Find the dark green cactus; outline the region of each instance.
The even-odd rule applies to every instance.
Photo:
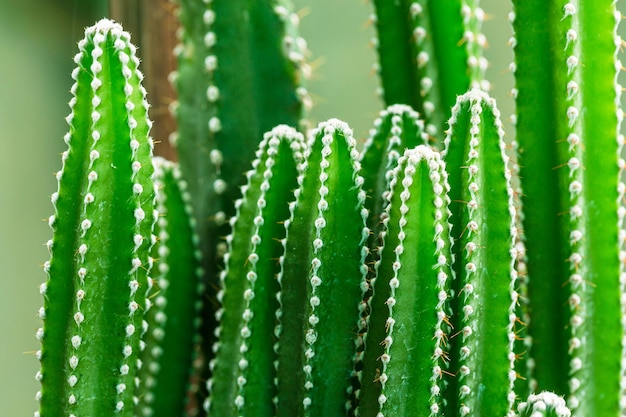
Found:
[[[217,236],[227,234],[228,218],[234,214],[234,200],[239,197],[239,188],[243,180],[242,173],[247,170],[263,133],[280,123],[298,126],[301,122],[304,103],[309,103],[308,93],[301,84],[306,68],[306,44],[297,34],[298,17],[292,11],[288,0],[275,1],[263,0],[214,1],[180,0],[179,14],[182,26],[181,45],[176,51],[179,62],[178,70],[172,77],[178,93],[178,100],[174,108],[178,124],[176,141],[182,172],[189,185],[189,192],[195,196],[192,202],[203,249],[208,254],[204,263],[213,285],[217,284]]]
[[[150,249],[155,240],[152,231],[155,220],[151,154],[152,141],[148,134],[151,122],[147,118],[147,104],[134,48],[127,33],[118,25],[108,20],[102,20],[86,31],[85,39],[80,42],[73,77],[71,112],[67,119],[70,129],[65,139],[69,149],[63,153],[63,168],[57,174],[59,188],[51,197],[56,211],[49,221],[54,233],[48,245],[52,256],[45,266],[49,279],[39,287],[45,302],[40,314],[45,323],[37,334],[42,343],[40,354],[41,370],[37,376],[41,383],[39,415],[43,417],[69,415],[134,415],[135,386],[140,350],[140,337],[144,330],[143,313],[150,308],[146,296],[149,286],[148,272],[152,264]]]
[[[149,297],[152,301],[152,306],[145,317],[149,329],[143,338],[145,344],[141,357],[142,365],[139,376],[144,382],[139,396],[138,413],[147,416],[174,416],[186,407],[192,416],[187,393],[198,388],[189,386],[196,371],[193,365],[198,355],[201,296],[204,289],[200,279],[202,274],[198,241],[190,215],[190,202],[186,182],[182,180],[178,165],[159,157],[153,159],[155,170],[154,179],[157,190],[156,208],[159,214],[155,229],[158,242],[153,248],[155,267],[152,275],[154,283]]]
[[[376,67],[380,75],[383,101],[388,105],[400,103],[409,105],[422,114],[426,122],[426,131],[432,138],[441,140],[445,124],[450,115],[448,110],[455,104],[456,96],[482,84],[487,87],[483,77],[488,64],[482,53],[487,41],[481,30],[484,13],[478,6],[478,0],[429,0],[397,1],[373,0],[375,11],[374,20],[377,30],[376,46],[380,60]]]
[[[53,202],[51,260],[44,265],[49,278],[42,286],[44,327],[36,333],[42,341],[38,416],[124,415],[299,416],[476,416],[574,416],[617,417],[625,413],[624,305],[625,271],[624,195],[620,99],[616,1],[513,1],[516,133],[506,142],[495,102],[485,91],[482,22],[484,15],[476,0],[374,2],[385,111],[380,115],[361,154],[347,124],[333,119],[319,125],[304,142],[302,111],[310,99],[300,83],[307,72],[304,41],[296,34],[298,19],[286,0],[180,0],[181,40],[178,71],[172,78],[179,91],[177,106],[179,166],[188,186],[180,185],[173,163],[151,158],[147,105],[133,45],[120,26],[104,19],[88,30],[77,54],[68,145]],[[210,398],[198,400],[194,392],[205,379]],[[529,394],[546,388],[566,397],[568,406],[554,393]],[[191,372],[204,359],[203,377]],[[200,336],[196,333],[201,315],[205,318]],[[204,301],[204,315],[199,314],[198,298]]]
[[[428,147],[421,145],[411,150],[407,150],[390,172],[390,183],[387,198],[388,203],[383,218],[384,226],[380,259],[375,266],[376,274],[372,282],[373,292],[362,364],[363,368],[360,377],[359,416],[394,415],[411,416],[440,415],[443,411],[443,393],[446,383],[443,377],[448,370],[448,355],[450,332],[449,288],[453,277],[450,267],[452,263],[447,175],[444,164],[439,154]]]

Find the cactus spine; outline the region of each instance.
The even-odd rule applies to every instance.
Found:
[[[426,121],[426,132],[434,139],[441,138],[447,119],[450,115],[448,110],[455,104],[456,96],[482,84],[487,87],[484,76],[488,61],[481,55],[487,41],[481,31],[484,12],[478,6],[478,0],[448,0],[440,1],[418,0],[392,2],[384,0],[373,0],[376,13],[374,18],[377,30],[376,45],[379,57],[377,68],[380,75],[383,101],[389,105],[400,103],[409,105],[420,113]]]
[[[621,15],[615,11],[615,1],[592,2],[581,0],[576,2],[556,1],[514,2],[515,64],[517,111],[517,139],[519,146],[525,220],[523,225],[528,253],[529,292],[530,310],[533,316],[529,330],[533,343],[531,351],[535,366],[533,376],[536,388],[566,393],[567,401],[575,416],[614,416],[619,414],[621,397],[620,379],[623,373],[622,322],[623,307],[620,303],[624,264],[620,246],[623,241],[623,200],[624,186],[620,179],[624,163],[620,156],[623,139],[619,132],[622,114],[619,104],[621,89],[616,80],[620,65],[615,57],[620,43],[614,32]],[[549,32],[540,34],[538,26]]]
[[[43,417],[67,415],[134,415],[135,384],[140,348],[140,335],[144,332],[143,313],[150,306],[145,294],[149,288],[148,271],[151,267],[150,248],[154,242],[152,231],[155,219],[151,156],[152,141],[148,134],[151,122],[147,118],[147,104],[134,48],[127,33],[118,25],[108,20],[102,20],[87,30],[75,59],[77,67],[72,74],[75,83],[72,89],[71,112],[67,119],[70,128],[65,140],[69,149],[63,153],[63,168],[57,173],[58,191],[51,196],[56,213],[49,218],[54,237],[47,243],[52,256],[45,266],[49,278],[40,288],[45,300],[41,313],[45,326],[37,333],[43,345],[40,352],[41,370],[37,377],[41,382],[39,415]]]

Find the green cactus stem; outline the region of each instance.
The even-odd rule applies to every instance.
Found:
[[[451,380],[451,386],[458,392],[458,398],[450,394],[451,415],[504,416],[511,412],[515,396],[512,390],[516,378],[513,347],[515,340],[514,325],[517,319],[515,312],[517,301],[516,282],[517,274],[514,268],[516,234],[515,215],[508,163],[504,150],[503,132],[495,100],[479,90],[473,90],[460,97],[452,110],[448,135],[445,142],[444,157],[449,174],[452,220],[455,242],[455,270],[457,277],[453,307],[456,314],[453,324],[457,333],[451,338],[454,348],[451,367],[456,377]]]
[[[530,395],[527,400],[519,404],[518,409],[519,417],[571,417],[571,412],[567,407],[563,398],[551,392],[543,392],[535,395]]]
[[[443,414],[444,373],[448,372],[448,356],[451,312],[448,307],[450,282],[453,277],[450,267],[452,263],[451,252],[452,241],[450,236],[448,187],[445,166],[438,153],[421,144],[412,150],[407,150],[390,173],[390,187],[387,196],[388,204],[385,212],[381,260],[376,264],[376,276],[372,282],[373,296],[369,303],[371,311],[363,356],[358,416],[436,416]]]
[[[130,37],[117,23],[104,19],[87,29],[75,59],[77,67],[72,74],[75,83],[72,88],[71,112],[67,119],[70,128],[65,140],[69,149],[63,153],[63,168],[57,173],[58,189],[51,197],[56,211],[49,219],[54,237],[47,243],[52,256],[44,267],[49,279],[39,287],[45,302],[40,314],[45,322],[37,334],[43,345],[40,352],[41,370],[36,376],[41,383],[39,416],[134,416],[135,381],[144,313],[150,307],[145,295],[149,288],[148,271],[151,267],[150,248],[155,240],[152,231],[155,221],[151,155],[153,143],[148,134],[151,123],[147,117],[147,105],[134,47],[130,42]]]
[[[181,44],[176,50],[179,62],[178,70],[172,78],[179,95],[175,108],[178,125],[176,140],[181,169],[194,198],[193,203],[206,269],[213,288],[217,285],[219,258],[225,248],[217,249],[223,243],[218,237],[228,235],[228,220],[235,212],[233,204],[240,194],[243,176],[264,133],[280,123],[298,127],[302,119],[303,103],[309,103],[308,94],[301,84],[308,67],[305,61],[306,47],[304,40],[296,35],[298,20],[288,0],[274,1],[243,0],[218,2],[191,0],[180,0],[179,15],[182,27]]]
[[[487,66],[487,60],[482,56],[486,41],[481,29],[484,13],[478,6],[478,0],[407,0],[399,1],[373,0],[376,13],[373,18],[377,31],[375,43],[380,58],[377,67],[381,80],[383,102],[389,104],[403,103],[409,105],[419,112],[426,120],[426,132],[433,137],[440,137],[449,116],[449,109],[455,104],[456,96],[465,92],[471,87],[477,87],[481,84],[488,89],[483,77]]]
[[[237,214],[232,218],[233,232],[227,239],[229,250],[225,259],[226,267],[222,274],[222,288],[218,297],[223,306],[217,313],[221,324],[216,333],[220,337],[214,348],[216,356],[210,363],[212,376],[208,383],[210,398],[204,406],[211,415],[228,416],[275,416],[276,374],[275,331],[279,306],[278,296],[280,288],[276,277],[279,271],[278,259],[283,256],[284,249],[281,241],[285,236],[284,222],[289,218],[289,202],[295,199],[294,193],[305,146],[303,135],[282,124],[266,134],[259,147],[252,169],[246,175],[248,182],[243,188],[243,197],[236,202]]]
[[[619,132],[622,116],[619,100],[621,88],[617,82],[617,74],[621,67],[616,57],[620,43],[615,30],[621,17],[615,8],[615,1],[538,1],[514,1],[513,25],[515,33],[514,41],[517,113],[517,135],[523,192],[524,230],[526,239],[530,308],[533,317],[529,330],[533,342],[531,351],[536,389],[553,391],[565,395],[573,416],[619,416],[623,389],[621,379],[624,372],[622,315],[624,310],[620,297],[624,282],[623,227],[624,210],[622,206],[625,186],[620,179],[624,163],[620,156],[623,140]]]
[[[177,164],[156,156],[153,161],[155,169],[154,179],[157,190],[156,204],[159,215],[154,233],[158,238],[158,244],[152,248],[156,271],[152,273],[154,284],[151,292],[152,308],[144,315],[149,327],[143,338],[145,345],[142,354],[142,367],[139,376],[144,382],[138,410],[144,415],[153,417],[182,415],[187,408],[187,416],[193,415],[188,405],[188,392],[198,389],[191,382],[195,372],[194,365],[200,340],[199,329],[200,294],[204,290],[201,283],[200,254],[197,248],[198,240],[194,230],[188,191]]]
[[[366,201],[365,206],[368,210],[370,217],[368,225],[373,232],[373,237],[377,238],[380,221],[380,217],[386,204],[383,196],[385,191],[389,189],[390,178],[386,176],[396,164],[398,159],[406,149],[411,149],[418,145],[427,143],[427,138],[424,132],[424,123],[419,114],[406,105],[393,105],[380,112],[379,116],[374,122],[374,127],[369,131],[370,135],[364,147],[360,160],[364,175],[364,190],[369,197]]]
[[[361,326],[359,317],[363,309],[362,300],[366,285],[367,268],[365,264],[369,231],[366,226],[367,212],[363,207],[366,197],[362,189],[363,179],[359,174],[358,154],[352,132],[346,124],[332,118],[312,132],[303,173],[298,179],[297,200],[290,204],[291,215],[286,225],[287,235],[283,242],[285,249],[279,280],[281,286],[277,352],[278,356],[277,379],[278,383],[277,416],[344,416],[349,405],[351,380],[354,376],[355,350],[360,342],[358,331]]]

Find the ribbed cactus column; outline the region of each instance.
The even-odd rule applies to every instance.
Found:
[[[517,137],[523,189],[524,230],[527,245],[530,311],[533,317],[529,330],[533,343],[531,352],[537,389],[546,389],[565,395],[574,416],[619,416],[622,391],[620,385],[624,367],[622,342],[624,333],[621,322],[624,309],[620,300],[624,271],[624,259],[620,250],[624,212],[622,207],[624,187],[619,177],[624,164],[619,155],[623,142],[619,132],[622,115],[619,103],[621,88],[616,81],[621,65],[615,58],[621,44],[616,35],[617,24],[621,18],[612,0],[544,1],[514,1],[515,63],[517,110]]]
[[[504,152],[503,133],[495,101],[479,90],[473,90],[460,97],[452,110],[448,135],[445,142],[444,157],[449,174],[453,232],[455,240],[455,271],[457,275],[453,305],[456,316],[453,322],[456,333],[451,339],[454,349],[451,358],[451,372],[457,376],[451,379],[451,385],[458,392],[451,391],[448,396],[451,415],[483,417],[504,416],[511,412],[515,398],[512,388],[517,376],[514,370],[515,355],[513,349],[515,339],[514,326],[517,319],[515,312],[517,301],[516,284],[517,274],[514,268],[516,234],[515,213],[508,160]]]
[[[284,241],[285,254],[281,261],[282,267],[279,279],[281,286],[277,353],[278,357],[277,379],[278,383],[277,416],[285,417],[304,416],[344,416],[349,405],[350,381],[354,375],[355,352],[358,343],[359,319],[367,269],[365,258],[368,252],[366,246],[369,231],[366,226],[367,212],[363,207],[366,197],[362,189],[363,179],[359,174],[358,152],[352,132],[345,123],[332,119],[322,124],[312,133],[303,173],[298,179],[297,200],[290,204],[291,216],[287,223],[287,235]]]
[[[193,364],[197,356],[200,339],[199,329],[201,294],[203,287],[201,281],[200,256],[197,236],[193,227],[194,220],[191,216],[190,196],[177,164],[156,156],[153,161],[155,169],[154,180],[158,191],[156,201],[159,217],[154,230],[159,242],[152,248],[156,271],[152,272],[154,284],[149,296],[152,301],[152,308],[144,315],[149,327],[142,340],[146,343],[141,358],[143,363],[139,376],[143,382],[138,409],[141,415],[154,417],[182,415],[193,416],[195,411],[187,404],[189,391],[199,388],[192,384],[192,377],[197,377]]]
[[[409,149],[421,144],[426,144],[428,140],[424,130],[424,123],[417,112],[407,105],[395,104],[380,112],[379,116],[374,122],[374,127],[370,130],[368,139],[364,147],[360,160],[363,169],[364,183],[363,187],[368,196],[365,206],[369,210],[370,219],[368,225],[375,235],[381,220],[380,216],[383,212],[386,202],[383,194],[388,190],[390,179],[387,175],[395,165],[405,149]]]
[[[240,196],[239,188],[244,179],[242,175],[248,168],[259,142],[265,132],[282,123],[297,127],[302,119],[303,102],[309,102],[308,94],[301,85],[307,66],[305,61],[306,43],[297,34],[298,16],[291,12],[290,1],[249,0],[211,1],[180,0],[181,44],[176,50],[179,62],[178,70],[172,78],[179,95],[175,110],[178,126],[176,140],[181,168],[194,198],[193,205],[205,258],[204,262],[213,286],[217,285],[217,246],[222,243],[218,237],[228,234],[228,218],[234,214],[234,200]]]
[[[155,219],[151,156],[152,142],[148,135],[151,122],[147,118],[147,104],[134,48],[127,33],[117,24],[105,19],[88,28],[75,59],[77,66],[72,75],[75,82],[72,88],[71,112],[67,119],[70,129],[65,138],[69,150],[63,153],[63,168],[57,173],[58,191],[51,196],[56,211],[49,221],[54,233],[48,244],[52,257],[44,266],[49,278],[40,288],[45,300],[40,314],[45,324],[36,334],[42,342],[40,371],[37,376],[42,386],[39,395],[41,416],[134,416],[136,375],[143,315],[150,305],[145,296],[149,287],[147,275],[152,263],[149,252],[155,239],[151,234]]]
[[[426,121],[426,132],[441,139],[445,123],[450,115],[449,110],[454,104],[457,96],[467,91],[470,87],[487,86],[483,79],[487,64],[482,52],[487,42],[481,30],[484,13],[478,5],[478,0],[413,0],[401,1],[373,0],[376,13],[373,18],[377,29],[377,38],[375,42],[379,57],[377,68],[381,78],[382,96],[386,104],[400,103],[409,105],[422,114]]]
[[[390,187],[386,197],[389,203],[385,211],[381,260],[376,265],[376,276],[372,282],[373,296],[370,302],[370,314],[360,377],[359,416],[434,416],[443,414],[444,373],[448,372],[448,355],[450,331],[449,289],[453,276],[450,269],[452,241],[450,235],[448,186],[445,166],[438,153],[422,145],[411,150],[407,150],[390,173]]]
[[[236,202],[237,214],[232,220],[233,232],[227,239],[229,250],[225,258],[226,268],[221,275],[222,287],[218,297],[223,306],[217,313],[221,323],[215,334],[220,338],[214,346],[216,357],[210,362],[212,376],[208,383],[210,398],[205,405],[210,415],[223,416],[275,416],[276,376],[275,330],[279,303],[278,296],[280,289],[276,276],[279,272],[278,259],[283,256],[284,249],[281,241],[285,236],[284,222],[289,218],[289,202],[295,199],[293,190],[297,187],[297,180],[302,163],[305,144],[303,136],[292,128],[281,125],[266,134],[258,149],[252,168],[247,174],[247,183],[243,188],[243,197]],[[298,350],[300,346],[291,346],[291,349]]]

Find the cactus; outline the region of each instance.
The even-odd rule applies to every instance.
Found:
[[[421,145],[405,152],[391,172],[387,205],[383,222],[384,227],[381,258],[375,266],[376,276],[372,282],[373,290],[360,382],[359,409],[360,415],[374,415],[378,412],[391,415],[437,415],[443,410],[444,372],[448,372],[447,351],[450,334],[449,288],[453,277],[450,267],[452,261],[449,216],[449,188],[444,164],[439,154],[426,146]],[[412,381],[408,385],[404,380]]]
[[[622,117],[619,102],[621,88],[616,81],[619,64],[615,57],[620,44],[614,32],[619,18],[613,1],[595,2],[514,2],[515,53],[517,118],[517,137],[521,170],[525,236],[529,279],[529,307],[532,318],[529,329],[532,342],[531,355],[534,361],[533,376],[537,390],[549,390],[564,394],[575,416],[602,416],[617,415],[620,408],[622,367],[623,307],[620,297],[624,264],[620,249],[623,238],[623,184],[620,179],[624,164],[620,156],[623,138],[618,131]],[[548,33],[539,35],[533,28],[539,26],[550,29]]]
[[[217,314],[220,318],[219,341],[215,347],[217,358],[211,363],[212,377],[209,383],[211,397],[205,406],[213,415],[275,415],[272,399],[276,396],[274,363],[277,359],[274,347],[276,341],[275,330],[279,304],[278,294],[280,290],[276,277],[280,270],[277,261],[283,254],[283,247],[279,241],[285,237],[284,223],[289,217],[289,202],[294,200],[294,192],[305,146],[304,139],[300,133],[283,125],[269,131],[259,146],[252,170],[247,173],[248,183],[244,186],[243,197],[236,204],[238,214],[234,217],[233,234],[227,239],[230,249],[226,261],[226,268],[222,274],[222,289],[218,297],[223,306]]]
[[[453,236],[455,240],[455,271],[458,279],[453,291],[459,296],[453,305],[456,315],[453,325],[459,335],[451,340],[455,348],[450,360],[454,365],[458,359],[458,369],[453,370],[456,375],[452,382],[459,392],[458,402],[459,414],[480,416],[505,415],[512,409],[515,397],[513,387],[516,377],[514,370],[514,335],[517,273],[514,268],[516,234],[515,219],[510,173],[504,152],[503,131],[495,101],[479,90],[472,90],[459,98],[452,110],[448,135],[445,141],[444,157],[449,173]],[[453,400],[450,407],[455,407]],[[481,365],[488,362],[489,366]]]
[[[200,282],[202,271],[199,265],[201,255],[197,249],[198,239],[193,227],[186,182],[182,180],[178,165],[156,156],[153,161],[155,170],[154,181],[158,191],[156,205],[159,216],[155,228],[158,244],[153,247],[153,257],[155,261],[152,290],[148,296],[152,300],[152,308],[144,315],[149,329],[144,337],[145,347],[141,355],[142,365],[139,376],[145,383],[137,406],[143,415],[160,416],[174,416],[187,406],[188,392],[198,389],[183,382],[191,379],[197,371],[193,365],[198,355],[200,298],[205,286]],[[173,384],[168,381],[182,381]]]
[[[481,32],[484,13],[478,6],[478,1],[456,0],[432,1],[423,0],[415,1],[391,2],[383,0],[372,0],[376,13],[372,17],[377,29],[376,45],[380,62],[375,66],[380,75],[383,101],[389,105],[399,103],[409,105],[422,114],[426,122],[426,131],[432,138],[441,140],[446,122],[450,115],[449,111],[456,101],[456,96],[482,84],[487,86],[483,78],[488,63],[482,55],[487,40]]]
[[[37,377],[41,382],[39,414],[43,416],[80,415],[134,415],[135,379],[137,373],[144,312],[150,307],[146,294],[149,288],[148,271],[152,263],[150,249],[156,239],[151,235],[155,220],[151,154],[153,142],[148,135],[150,123],[147,117],[147,104],[134,48],[120,26],[103,19],[87,30],[75,59],[77,67],[72,74],[75,83],[72,89],[71,112],[67,119],[70,129],[65,139],[69,149],[63,154],[63,168],[57,173],[58,191],[51,197],[56,210],[49,220],[54,236],[47,244],[52,256],[45,266],[49,279],[39,287],[45,302],[40,312],[45,324],[37,333],[42,345],[40,353],[41,370]]]
[[[134,48],[119,25],[104,19],[88,30],[76,58],[70,128],[54,204],[47,281],[42,285],[44,326],[36,334],[42,342],[38,416],[120,415],[299,416],[503,416],[571,416],[616,417],[625,413],[624,282],[624,195],[620,98],[616,7],[614,0],[513,1],[514,96],[517,106],[515,131],[505,138],[495,100],[489,96],[482,51],[487,39],[479,32],[484,13],[476,0],[374,2],[379,70],[385,106],[361,152],[348,124],[332,118],[307,132],[302,113],[309,100],[301,80],[307,73],[304,41],[296,34],[298,19],[287,0],[255,1],[180,0],[179,70],[171,78],[177,88],[178,150],[181,166],[151,156],[148,109]],[[198,384],[206,379],[206,399]]]

